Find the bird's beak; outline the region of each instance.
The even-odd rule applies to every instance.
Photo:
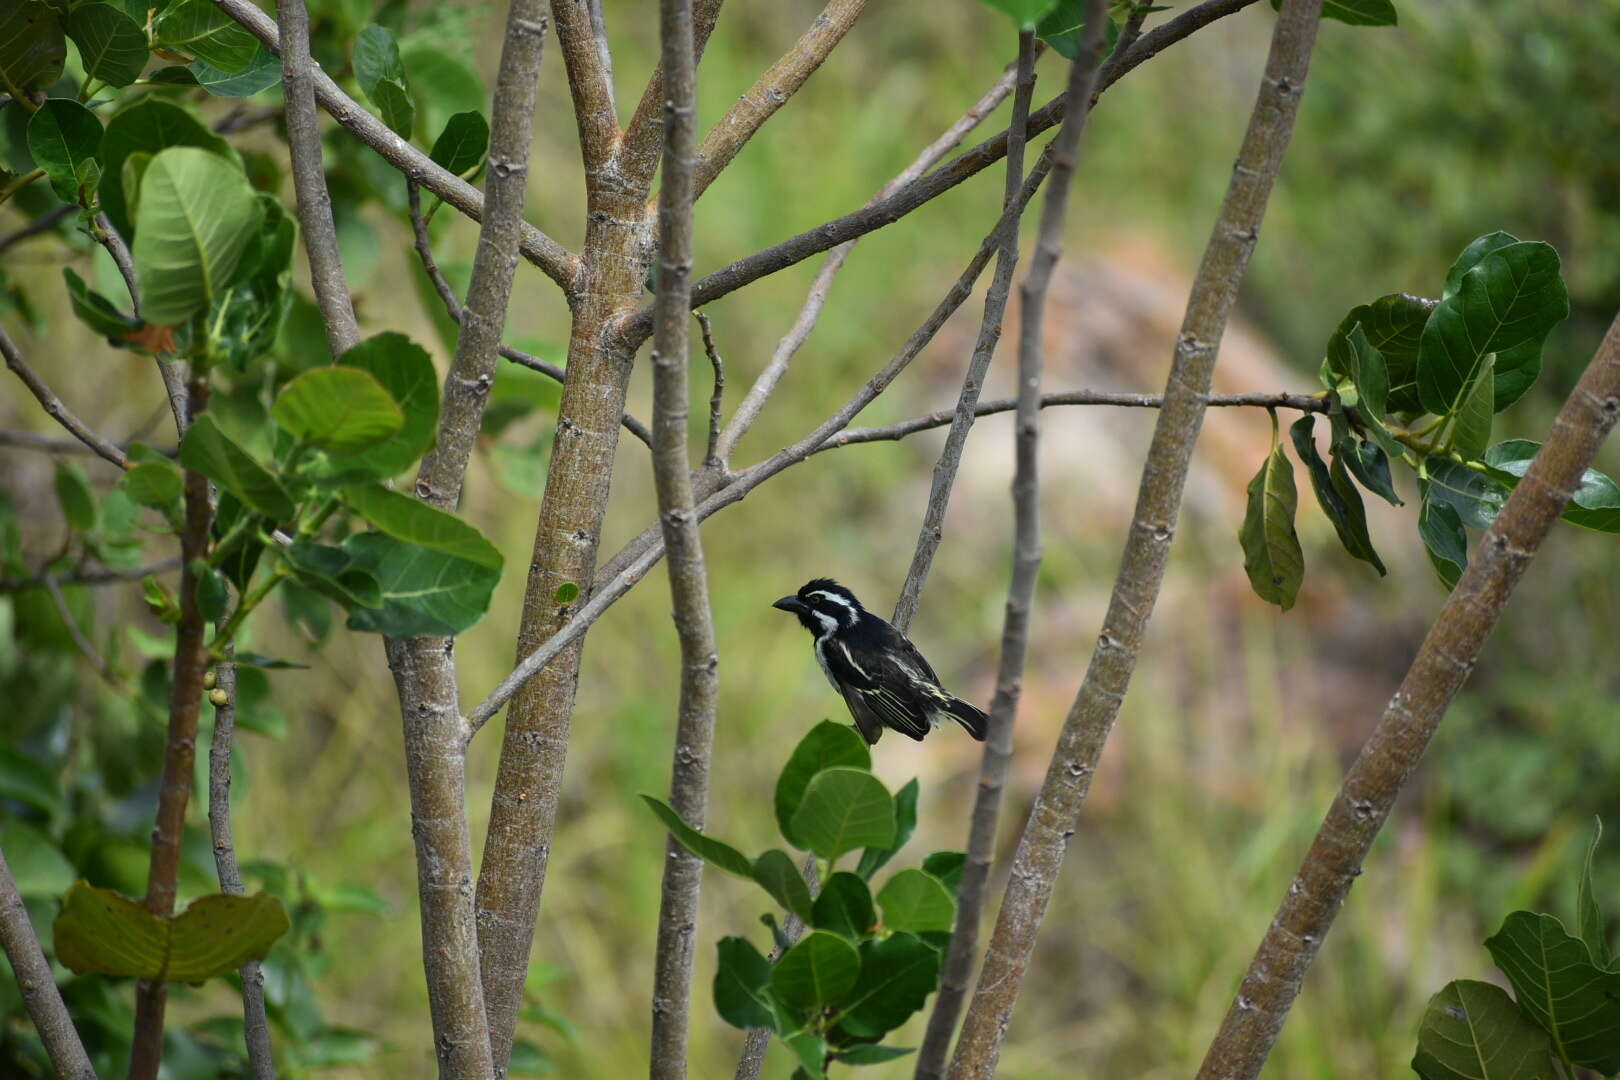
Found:
[[[789,595],[781,598],[773,603],[773,608],[797,614],[804,614],[809,610],[807,605],[795,595]]]

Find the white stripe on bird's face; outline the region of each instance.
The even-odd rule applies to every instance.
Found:
[[[857,623],[859,616],[858,608],[850,601],[841,595],[823,590],[816,590],[806,595],[807,600],[819,600],[838,605],[843,609],[842,622],[846,628],[853,628]],[[823,620],[834,617],[815,610],[818,619]],[[832,625],[833,630],[839,625],[835,620]]]
[[[833,615],[823,612],[812,607],[809,612],[818,622],[822,628],[817,637],[818,641],[835,632],[839,626],[839,620]]]

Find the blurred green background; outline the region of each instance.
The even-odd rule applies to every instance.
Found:
[[[1298,608],[1281,615],[1248,593],[1236,538],[1243,484],[1266,451],[1263,417],[1212,417],[1156,621],[1083,818],[1001,1061],[1009,1080],[1074,1071],[1139,1078],[1185,1076],[1196,1064],[1346,764],[1394,687],[1443,595],[1416,541],[1415,506],[1373,514],[1387,579],[1344,557],[1314,506],[1300,512],[1309,570]],[[1405,0],[1394,30],[1324,25],[1298,127],[1228,339],[1249,390],[1310,390],[1325,339],[1349,307],[1391,290],[1434,296],[1455,253],[1496,228],[1553,244],[1563,257],[1574,313],[1549,341],[1542,383],[1498,430],[1538,438],[1620,302],[1620,5],[1611,0]],[[1534,565],[1352,895],[1267,1068],[1269,1078],[1405,1076],[1423,1003],[1449,979],[1490,973],[1480,941],[1514,905],[1566,913],[1593,814],[1620,824],[1615,611],[1620,562],[1612,539],[1560,525]],[[339,629],[317,650],[277,615],[253,626],[251,647],[311,665],[271,674],[245,691],[236,828],[241,857],[273,861],[256,878],[299,904],[301,962],[271,957],[271,991],[296,1023],[313,987],[326,1076],[432,1076],[398,714],[379,642]],[[662,834],[635,796],[667,789],[677,676],[665,581],[658,570],[591,631],[534,960],[526,1062],[567,1076],[620,1077],[644,1073]],[[1261,3],[1148,63],[1104,96],[1089,127],[1049,329],[1048,388],[1160,386],[1184,296],[1244,128],[1274,16]],[[834,575],[886,612],[905,574],[940,432],[817,456],[705,526],[723,676],[709,828],[749,850],[767,843],[775,772],[801,732],[823,716],[844,719],[797,627],[768,604],[812,575]],[[1008,24],[971,0],[920,6],[875,2],[822,70],[741,154],[697,208],[700,273],[858,206],[993,83],[1014,50]],[[161,731],[140,703],[139,677],[121,691],[95,682],[37,592],[0,601],[14,630],[0,646],[6,776],[45,761],[104,822],[92,838],[59,835],[69,814],[39,816],[9,783],[0,831],[39,827],[95,882],[140,893]],[[1101,621],[1152,415],[1069,408],[1047,412],[1045,558],[1003,834],[1010,850]],[[797,438],[855,391],[937,301],[990,225],[1002,183],[994,169],[858,246],[816,331],[736,458],[740,467]],[[1010,545],[1011,424],[1001,416],[979,426],[913,636],[959,694],[989,699]],[[154,429],[163,398],[147,362],[105,349],[65,314],[59,242],[43,239],[7,250],[8,328],[73,407],[114,438]],[[508,669],[549,434],[544,407],[483,442],[463,509],[509,556],[493,611],[457,648],[465,701],[478,700]],[[327,140],[348,265],[364,330],[402,329],[448,357],[398,215],[403,186],[353,140],[337,131]],[[807,0],[732,0],[701,65],[701,115],[710,124],[816,16]],[[963,845],[978,748],[948,730],[921,747],[891,736],[874,762],[891,786],[923,778],[918,851]],[[544,64],[528,218],[571,247],[582,234],[582,182],[563,69],[553,41]],[[764,941],[754,889],[711,873],[705,879],[690,1075],[729,1076],[743,1039],[709,1005],[714,940],[738,932]],[[794,320],[815,260],[711,305],[733,403]],[[481,5],[411,3],[403,14],[407,70],[436,54],[493,73],[500,12]],[[977,299],[858,424],[883,423],[949,404],[977,326]],[[1,458],[25,553],[38,563],[61,542],[48,458],[10,449]],[[73,596],[109,656],[138,673],[162,631],[129,588]],[[561,363],[568,310],[547,279],[522,267],[507,338]],[[649,5],[607,2],[622,113],[634,104],[657,48]],[[651,521],[654,494],[643,446],[622,443],[603,557]],[[500,741],[493,729],[473,744],[469,814],[480,839]],[[477,233],[446,210],[434,222],[440,261],[463,281]],[[176,1017],[201,1026],[236,1009],[224,985],[180,994]],[[12,382],[3,426],[50,432],[49,422]],[[315,6],[318,26],[367,19],[367,5],[337,0]],[[187,893],[213,887],[201,813]],[[496,392],[548,403],[554,395],[504,368]],[[1600,858],[1600,898],[1620,907],[1620,858]],[[100,740],[120,748],[77,775],[74,754]],[[257,129],[238,145],[283,154],[273,130]],[[1046,57],[1037,101],[1062,83],[1058,58]],[[650,378],[638,370],[631,407],[647,417]],[[106,276],[80,237],[70,262]],[[866,1072],[873,1080],[910,1074],[905,1061]],[[8,205],[0,233],[27,220]],[[790,1072],[778,1047],[766,1075]],[[286,349],[310,348],[295,324]]]

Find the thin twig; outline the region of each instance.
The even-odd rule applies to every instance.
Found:
[[[700,310],[693,312],[701,326],[702,341],[713,372],[712,389],[709,406],[709,422],[707,446],[704,461],[705,468],[718,468],[723,465],[718,455],[718,442],[720,437],[725,378],[724,365],[713,336],[711,321],[705,312]]]
[[[317,300],[331,355],[334,360],[359,343],[360,337],[339,248],[324,171],[314,80],[316,69],[310,55],[309,18],[304,0],[277,0],[277,18],[280,37],[286,132],[291,159],[297,214],[309,266],[312,289]]]
[[[101,679],[114,688],[122,688],[122,680],[109,666],[90,640],[86,637],[70,609],[56,576],[48,574],[43,577],[42,582],[49,594],[56,609],[77,649],[91,665]]]
[[[850,30],[866,6],[867,0],[830,0],[804,33],[738,100],[704,138],[697,152],[697,194],[701,195],[761,128],[811,77]]]
[[[391,165],[460,212],[477,221],[482,218],[484,198],[478,189],[434,163],[428,156],[400,137],[345,93],[331,78],[316,66],[313,79],[316,101],[344,128],[359,138]],[[580,259],[531,225],[523,225],[520,247],[523,256],[565,290],[572,290]],[[249,0],[213,0],[219,8],[259,39],[271,52],[280,55],[280,42],[275,23]]]
[[[1122,704],[1163,577],[1191,458],[1203,418],[1219,345],[1293,128],[1321,13],[1322,0],[1286,0],[1278,19],[1265,72],[1228,190],[1192,290],[1143,471],[1137,504],[1107,614],[1084,679],[1063,726],[1044,781],[1029,815],[1013,862],[1008,885],[953,1058],[951,1076],[987,1080],[992,1075],[1045,912],[1106,738]]]
[[[234,645],[225,643],[223,660],[215,664],[216,690],[223,693],[224,703],[214,707],[214,723],[209,752],[209,818],[213,855],[221,892],[232,895],[245,895],[245,889],[236,858],[231,817],[232,758],[237,703],[236,666],[233,659]],[[263,972],[259,960],[249,960],[239,970],[243,992],[244,1034],[251,1076],[255,1080],[275,1080],[275,1072],[265,1000]]]
[[[420,190],[415,183],[407,181],[409,213],[412,222],[415,248],[424,270],[451,319],[460,325],[463,307],[437,263],[421,207]],[[560,384],[564,382],[565,372],[561,367],[503,343],[497,351],[502,358],[544,375]],[[622,419],[622,426],[636,438],[651,447],[652,433],[643,422],[627,412]]]
[[[138,279],[131,253],[124,239],[105,213],[97,213],[90,234],[108,253],[113,260],[124,282],[131,301],[133,314],[138,318],[142,315],[142,303]],[[176,426],[177,433],[184,436],[189,410],[187,402],[187,373],[184,365],[172,357],[158,353],[154,358]]]
[[[46,958],[4,854],[0,851],[0,944],[9,960],[25,1005],[57,1074],[64,1080],[96,1080],[96,1074],[58,988],[49,962]]]
[[[53,580],[60,585],[72,584],[89,585],[117,584],[140,580],[147,576],[171,571],[178,568],[181,560],[177,555],[145,566],[125,569],[79,569],[62,573],[44,574],[29,578],[0,578],[0,593],[8,593],[45,586],[48,580]]]
[[[1075,167],[1076,148],[1089,110],[1079,110],[1061,128],[1039,236],[1035,263],[1024,285],[1013,495],[1015,524],[1014,561],[1008,592],[998,681],[990,712],[963,878],[959,886],[955,923],[942,971],[942,979],[914,1068],[917,1078],[941,1076],[972,971],[994,846],[996,821],[1011,750],[1011,730],[1016,711],[1028,636],[1028,617],[1040,555],[1037,464],[1039,398],[1043,359],[1039,341],[1046,294],[1059,249],[1068,185]],[[1018,225],[1010,223],[1002,237],[996,272],[987,295],[979,337],[965,377],[950,432],[935,469],[927,510],[912,564],[895,610],[895,625],[905,631],[915,612],[932,558],[942,539],[944,517],[982,383],[1000,334],[1018,256]],[[1005,200],[1011,202],[1021,181],[1024,151],[1021,136],[1034,86],[1033,32],[1019,33],[1018,80],[1010,131]],[[1071,94],[1086,98],[1100,58],[1102,0],[1090,0],[1085,39],[1071,69]]]
[[[94,432],[75,415],[25,361],[19,348],[0,326],[0,353],[4,354],[7,367],[23,382],[47,414],[94,453],[121,469],[128,468],[127,456],[120,448]]]
[[[1564,404],[1528,471],[1476,547],[1472,558],[1421,644],[1407,672],[1343,782],[1263,938],[1197,1076],[1201,1080],[1248,1080],[1259,1074],[1316,955],[1397,798],[1414,773],[1445,712],[1474,667],[1484,645],[1526,569],[1620,414],[1620,318],[1617,314],[1578,385]]]
[[[652,362],[654,379],[654,475],[660,522],[669,558],[668,575],[681,659],[680,693],[671,772],[670,804],[684,820],[701,829],[705,819],[718,687],[718,658],[701,539],[696,518],[688,448],[688,379],[693,203],[697,193],[696,130],[697,93],[692,0],[660,0],[661,55],[666,101],[659,209],[659,277]],[[691,989],[703,862],[670,836],[666,840],[655,958],[650,1067],[651,1080],[685,1080]]]
[[[789,332],[778,343],[768,364],[755,380],[722,433],[716,453],[722,465],[728,461],[738,442],[751,427],[786,372],[793,357],[808,339],[819,319],[834,280],[847,261],[857,241],[850,240],[832,249],[823,261]],[[998,82],[903,170],[882,187],[867,205],[886,198],[933,167],[1006,98],[1012,91],[1016,75],[1016,64],[1010,64]]]
[[[50,231],[64,219],[74,214],[79,208],[73,204],[63,204],[48,212],[37,219],[11,233],[0,238],[0,254],[16,244]]]

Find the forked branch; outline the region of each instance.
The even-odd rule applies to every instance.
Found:
[[[62,1080],[96,1080],[96,1074],[58,988],[49,962],[45,956],[3,852],[0,852],[0,944],[9,960],[26,1008],[44,1044],[52,1065]]]

